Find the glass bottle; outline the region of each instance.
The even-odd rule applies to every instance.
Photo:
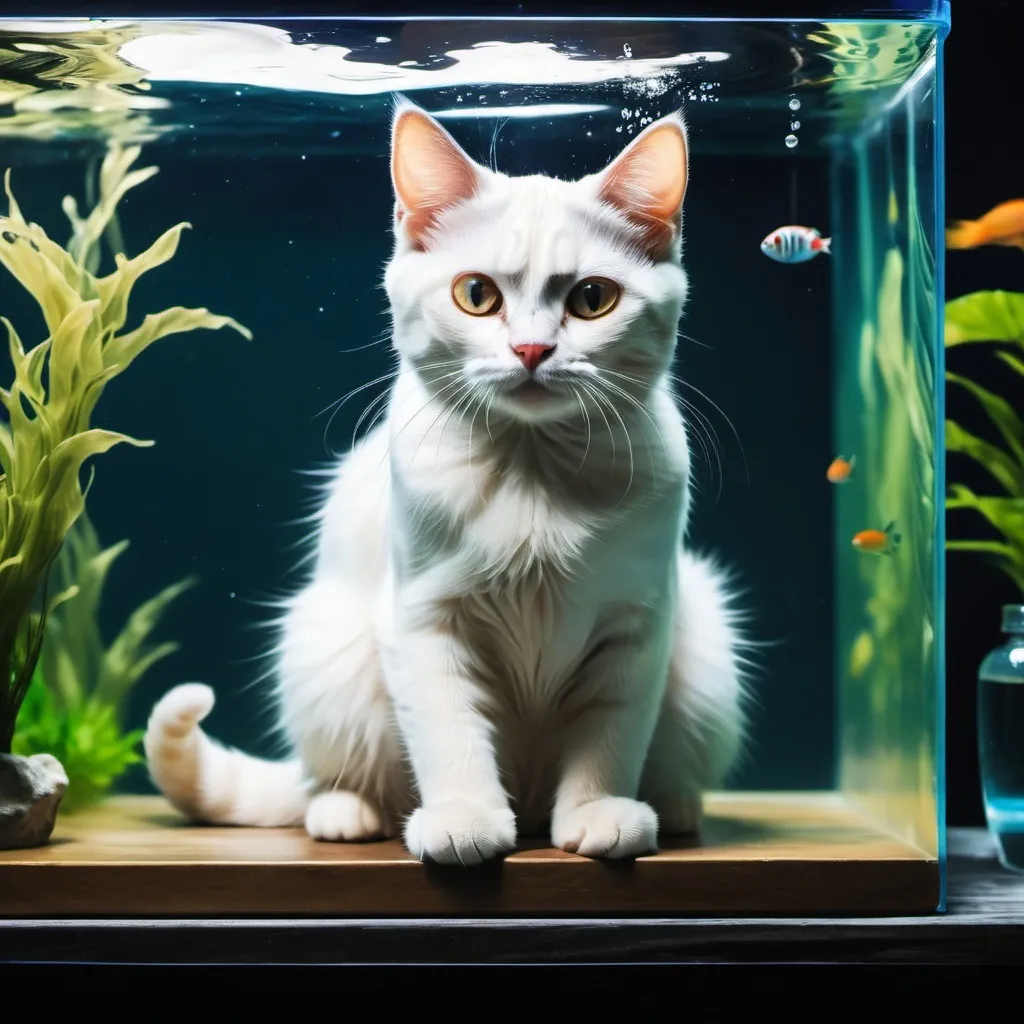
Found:
[[[978,677],[978,732],[982,790],[988,827],[995,840],[999,858],[1004,867],[1014,871],[1024,871],[1024,605],[1004,605],[1002,611],[1002,629],[1008,640],[987,654],[980,667]]]

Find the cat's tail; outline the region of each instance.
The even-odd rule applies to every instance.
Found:
[[[145,731],[144,746],[152,781],[177,809],[193,820],[213,824],[271,827],[299,826],[303,823],[308,801],[298,761],[270,762],[224,747],[205,734],[199,724],[212,710],[215,700],[211,687],[191,682],[173,688],[153,708]]]

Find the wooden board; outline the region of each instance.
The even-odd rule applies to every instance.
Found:
[[[120,797],[92,810],[60,818],[50,845],[34,850],[0,852],[0,917],[245,916],[593,915],[890,914],[931,913],[939,901],[939,863],[909,844],[878,831],[834,794],[728,794],[708,799],[704,839],[699,843],[665,841],[659,854],[627,863],[597,862],[526,841],[507,859],[469,870],[419,864],[397,841],[357,844],[314,843],[302,830],[225,828],[191,825],[157,797]]]

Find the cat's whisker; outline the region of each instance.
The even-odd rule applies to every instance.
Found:
[[[494,438],[491,431],[489,419],[492,405],[493,403],[493,394],[488,394],[485,409],[485,424],[490,442],[494,443]]]
[[[368,349],[378,345],[390,342],[392,334],[391,328],[387,327],[378,334],[377,338],[363,345],[351,348],[336,350],[340,354],[350,354]]]
[[[714,467],[717,463],[719,481],[716,502],[720,499],[724,483],[724,469],[719,450],[718,438],[708,420],[698,408],[680,396],[680,401],[687,412],[692,413],[692,419],[688,419],[688,424],[701,444],[705,459],[712,474],[712,482],[714,478]],[[712,460],[712,452],[714,456],[714,464]]]
[[[391,387],[384,390],[381,394],[368,405],[356,425],[353,435],[352,443],[354,445],[359,426],[363,419],[374,405],[382,399],[388,399],[393,394]],[[385,412],[387,408],[386,402],[378,410],[371,421],[367,429],[367,434],[371,430],[376,423]],[[429,385],[433,385],[441,381],[459,373],[461,371],[453,371],[448,373],[439,375],[426,382]],[[447,361],[446,364],[434,364],[437,365],[445,365],[452,361]]]
[[[710,448],[714,453],[718,469],[718,490],[716,498],[716,503],[720,498],[724,482],[724,469],[720,454],[721,448],[721,442],[709,418],[698,407],[678,394],[674,396],[686,409],[694,414],[695,420],[699,418],[701,424],[704,428]],[[626,374],[617,371],[605,371],[642,386],[646,386],[644,381]],[[705,455],[709,467],[712,471],[712,481],[714,481],[714,468],[711,461],[710,453],[705,447]],[[669,378],[680,383],[686,383],[674,374],[668,373]],[[698,430],[698,426],[695,421],[693,429]]]
[[[660,429],[655,421],[646,408],[633,396],[623,388],[611,381],[603,380],[605,386],[625,399],[646,417],[655,430],[666,454],[668,453],[668,448]],[[656,461],[651,450],[646,431],[642,431],[643,437],[648,450],[654,484],[657,486],[657,476]]]
[[[334,401],[311,418],[315,419],[332,410],[336,411],[354,396],[369,388],[381,383],[392,380],[402,373],[404,368],[400,365],[372,380],[357,386],[340,398]],[[440,362],[427,364],[419,368],[421,370],[436,369],[459,364],[457,360],[446,360]]]
[[[314,415],[313,420],[332,410],[339,408],[352,397],[368,388],[383,382],[392,380],[401,372],[401,368],[399,367],[372,380],[359,385],[340,398],[332,402],[319,412]]]
[[[460,375],[457,379],[436,392],[435,399],[439,400],[441,395],[455,385],[462,385],[444,402],[439,402],[441,407],[439,412],[428,428],[423,432],[410,460],[410,466],[414,463],[417,454],[424,441],[431,432],[436,424],[448,409],[448,403],[457,400],[471,384]],[[426,409],[431,405],[433,401],[429,400],[402,429],[404,429]]]
[[[610,472],[614,472],[616,457],[616,445],[614,433],[607,418],[602,404],[599,400],[600,396],[596,394],[586,381],[578,381],[579,385],[583,388],[586,393],[595,400],[595,407],[601,416],[605,424],[609,434],[612,452],[611,459]]]
[[[402,434],[419,416],[425,410],[445,391],[459,384],[461,379],[457,379],[451,382],[433,396],[428,398],[412,417],[408,417],[389,442],[378,468],[387,461],[394,445]],[[414,454],[413,459],[423,440],[422,436],[420,442]]]
[[[743,459],[747,476],[748,486],[750,483],[749,467],[740,437],[737,430],[732,421],[724,411],[708,396],[704,392],[681,377],[675,374],[670,374],[671,378],[678,383],[694,391],[715,408],[724,419],[732,431],[740,448],[741,455]]]
[[[576,388],[570,385],[570,388],[579,405],[584,417],[587,430],[587,437],[583,455],[575,472],[569,480],[560,485],[557,489],[561,490],[578,477],[584,466],[590,450],[591,442],[591,421],[583,400]]]
[[[618,420],[623,430],[629,455],[630,471],[626,490],[615,506],[621,505],[628,495],[633,483],[635,472],[635,460],[630,433],[621,415],[615,405],[607,396],[603,396],[608,408]],[[597,383],[606,384],[609,382],[594,378],[596,393],[600,394]]]
[[[469,470],[469,474],[477,497],[482,507],[485,504],[477,483],[477,477],[474,463],[472,442],[473,438],[473,429],[476,418],[480,410],[480,404],[478,403],[473,413],[472,419],[470,420],[467,445],[467,465]],[[475,396],[476,392],[480,389],[478,385],[474,385],[474,389],[471,393],[471,398]]]
[[[658,425],[644,404],[637,397],[621,386],[611,381],[604,380],[604,383],[611,389],[623,397],[645,416],[655,429],[666,453],[668,449],[663,436]],[[624,379],[629,382],[640,385],[646,390],[647,386],[645,382],[617,371],[602,368],[601,373],[606,373]]]
[[[354,447],[360,426],[370,411],[381,402],[385,402],[381,408],[386,409],[386,402],[392,392],[391,387],[385,389],[371,400],[363,411],[356,423],[353,431],[351,443]],[[431,385],[456,374],[461,371],[455,371],[440,375],[426,382]],[[444,365],[449,365],[454,361],[445,361],[445,363],[429,364],[423,369],[428,369],[432,366],[440,367]],[[327,441],[327,432],[333,419],[333,414],[325,430],[324,440],[326,449]],[[337,453],[331,452],[332,456],[336,457]],[[374,421],[379,417],[375,416]]]
[[[465,413],[460,412],[462,406],[467,402],[472,402],[478,386],[473,382],[469,382],[468,387],[468,391],[456,393],[457,401],[452,407],[448,417],[442,426],[440,434],[438,435],[437,446],[435,453],[435,469],[437,469],[440,451],[444,435],[450,422],[457,412],[459,412],[459,417],[457,422],[461,423],[464,419]],[[464,397],[457,397],[460,395]]]
[[[364,421],[374,408],[385,404],[390,394],[390,389],[385,389],[368,403],[361,414],[354,427],[350,444],[350,448],[355,446],[360,427]]]
[[[713,350],[713,346],[704,343],[682,332],[678,332],[678,336],[691,343],[710,350]]]
[[[448,401],[454,402],[471,385],[460,375],[457,379],[438,392],[435,398],[440,399],[440,395],[452,387],[458,388],[445,402],[439,402],[440,410],[428,428],[422,432],[420,439],[409,461],[410,466],[414,464],[417,455],[424,441],[432,432],[434,427],[449,408]],[[401,428],[404,430],[428,408],[433,402],[429,401]]]

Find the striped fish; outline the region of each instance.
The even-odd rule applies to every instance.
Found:
[[[795,225],[781,226],[769,233],[761,243],[761,252],[779,262],[788,264],[808,261],[821,253],[830,254],[831,238],[823,238],[816,229]]]

